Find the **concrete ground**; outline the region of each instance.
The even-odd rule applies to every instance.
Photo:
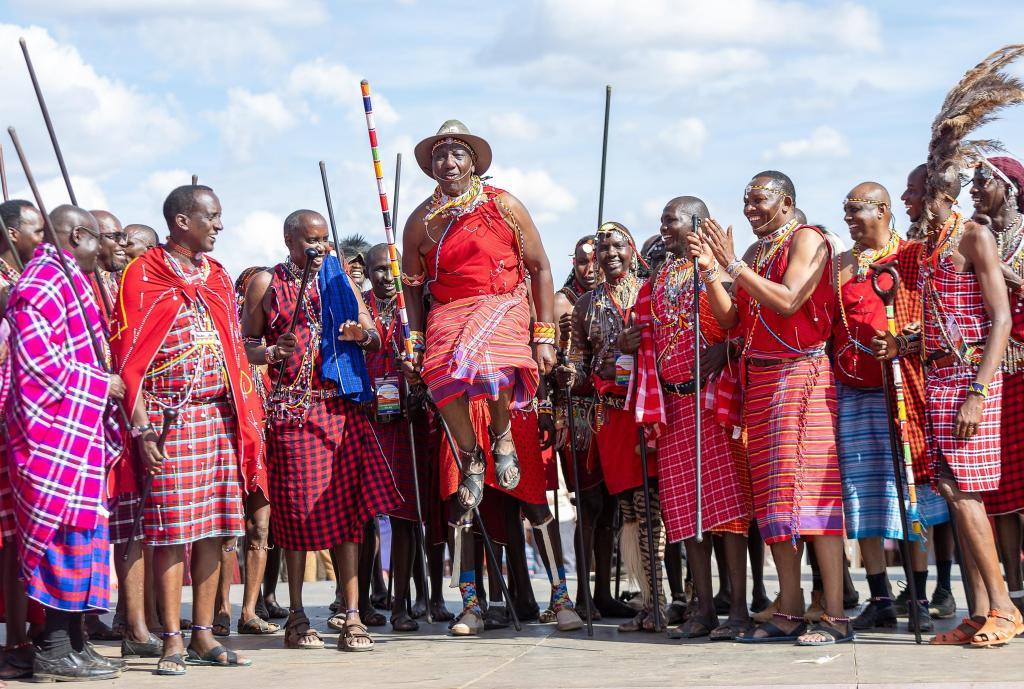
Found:
[[[325,626],[334,586],[326,581],[306,585],[307,614],[326,639],[325,651],[288,651],[283,648],[283,633],[260,637],[231,635],[225,642],[254,660],[252,668],[190,667],[186,678],[162,678],[151,673],[156,661],[132,661],[123,676],[109,687],[181,687],[215,689],[239,687],[379,689],[416,688],[531,689],[545,687],[602,688],[809,686],[825,688],[966,687],[1024,687],[1024,638],[1001,650],[916,646],[908,633],[871,633],[861,635],[856,643],[812,650],[785,644],[750,646],[726,642],[672,641],[661,635],[616,632],[618,620],[596,623],[592,640],[584,632],[558,633],[552,625],[526,624],[520,634],[511,629],[489,632],[474,640],[447,637],[445,624],[422,625],[420,633],[392,634],[387,626],[375,630],[376,648],[372,653],[341,653],[336,650],[337,635]],[[538,602],[547,599],[547,582],[534,579]],[[854,576],[863,601],[868,596],[862,573]],[[452,610],[458,609],[457,590],[445,589]],[[237,585],[232,592],[236,616],[242,590]],[[106,654],[118,654],[116,643],[99,645]],[[770,596],[777,588],[773,571],[766,582]],[[956,600],[963,606],[963,589],[954,581]],[[941,621],[937,628],[950,629],[956,620]],[[903,575],[893,568],[889,573],[894,582]],[[285,585],[278,590],[286,597]]]

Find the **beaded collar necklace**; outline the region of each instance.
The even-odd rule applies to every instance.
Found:
[[[754,261],[756,270],[759,274],[764,275],[763,271],[765,266],[769,264],[777,251],[783,245],[790,234],[795,230],[798,225],[797,219],[794,219],[785,225],[758,239],[757,248]]]
[[[2,259],[0,259],[0,276],[12,286],[16,284],[20,278],[20,274],[17,270]]]
[[[449,218],[457,218],[473,211],[486,200],[486,196],[483,192],[483,186],[481,178],[474,174],[471,178],[469,188],[462,194],[456,197],[450,197],[442,193],[440,186],[437,186],[428,204],[424,221],[428,222],[436,217]]]
[[[201,252],[195,252],[177,243],[172,240],[168,239],[165,246],[168,251],[178,256],[189,259],[196,259]]]
[[[900,238],[897,232],[890,230],[890,236],[885,245],[880,249],[875,249],[867,248],[859,242],[855,242],[852,248],[852,254],[857,264],[856,273],[856,280],[861,283],[867,279],[867,272],[871,264],[875,263],[895,252],[899,245]]]

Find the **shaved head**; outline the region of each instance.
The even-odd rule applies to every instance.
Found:
[[[695,216],[703,221],[710,217],[709,211],[706,205],[701,199],[691,196],[682,196],[671,199],[665,206],[665,212],[671,212],[678,216]]]
[[[50,211],[50,220],[56,235],[56,239],[63,248],[71,252],[82,271],[88,274],[96,269],[100,248],[99,236],[100,232],[96,218],[86,210],[72,205],[62,205]]]
[[[379,264],[390,263],[390,258],[387,243],[381,243],[372,247],[366,254],[367,269],[372,272],[374,266]]]
[[[318,212],[307,209],[301,209],[293,212],[288,215],[284,222],[284,233],[286,237],[292,235],[297,231],[308,225],[312,226],[327,225],[325,218]]]
[[[85,227],[97,233],[99,232],[97,220],[92,214],[84,209],[67,204],[56,207],[50,213],[50,220],[56,233],[62,241],[71,234],[73,229],[77,227]]]
[[[123,229],[121,223],[118,218],[108,211],[104,210],[91,210],[90,212],[97,221],[99,228],[102,233],[110,233],[121,232]]]
[[[874,201],[880,204],[885,204],[886,208],[891,208],[891,202],[889,193],[882,185],[875,182],[868,181],[857,185],[848,193],[847,197],[851,199],[859,198]]]
[[[143,254],[149,249],[159,244],[159,238],[157,232],[151,226],[140,224],[128,224],[124,229],[127,239],[127,244],[125,251],[130,258],[135,258]]]

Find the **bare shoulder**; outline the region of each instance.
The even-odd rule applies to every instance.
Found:
[[[269,289],[274,273],[270,270],[261,270],[252,275],[249,280],[246,289],[245,299],[247,303],[262,301]]]
[[[554,309],[557,315],[571,312],[573,310],[573,306],[569,301],[569,300],[561,290],[555,291],[554,302]]]
[[[420,239],[424,234],[424,220],[426,215],[426,211],[429,201],[429,197],[419,203],[407,218],[403,231],[403,239]]]
[[[815,227],[806,225],[796,230],[793,241],[804,247],[814,247],[825,243],[826,241],[822,231]]]
[[[968,220],[965,224],[963,234],[959,246],[960,252],[968,258],[973,260],[977,257],[990,252],[995,256],[997,251],[997,245],[993,234],[988,227],[980,224],[972,220]]]

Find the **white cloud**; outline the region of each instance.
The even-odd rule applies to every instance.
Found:
[[[495,134],[521,140],[530,141],[536,139],[540,130],[537,124],[519,112],[509,111],[507,112],[500,112],[490,116],[489,123]]]
[[[288,79],[288,91],[313,99],[321,99],[326,100],[340,107],[352,117],[357,118],[365,117],[360,88],[361,77],[344,65],[328,61],[323,56],[314,60],[302,63],[293,68]],[[385,124],[397,122],[399,118],[386,97],[374,91],[371,83],[371,97],[376,122]]]
[[[165,198],[169,192],[177,187],[191,182],[191,173],[182,169],[175,169],[173,170],[162,170],[153,172],[146,177],[142,184],[143,191],[161,199]]]
[[[562,213],[574,210],[577,205],[577,198],[566,188],[557,183],[546,170],[538,169],[524,171],[518,168],[493,165],[487,173],[494,176],[494,183],[499,187],[506,190],[523,202],[537,226],[543,231],[543,225],[557,221]]]
[[[789,158],[824,157],[844,157],[849,155],[849,148],[842,134],[830,126],[818,126],[808,137],[782,142],[775,148],[765,152],[764,158],[769,159],[775,157]]]
[[[184,16],[212,19],[229,19],[233,21],[247,17],[257,17],[288,25],[307,25],[324,21],[329,17],[324,0],[144,0],[73,0],[16,0],[14,4],[23,6],[34,11],[45,12],[62,16],[98,16],[130,20],[151,17],[163,17],[180,18]]]
[[[708,131],[706,126],[700,118],[694,117],[687,117],[675,121],[662,131],[660,135],[661,141],[681,154],[689,156],[699,156],[708,138]]]
[[[79,206],[88,209],[109,209],[107,197],[97,180],[91,177],[85,176],[71,175],[71,181]],[[70,203],[70,198],[64,181],[61,175],[41,181],[37,180],[39,191],[47,211],[51,211],[59,205]],[[12,190],[11,198],[27,199],[35,203],[35,199],[27,184],[24,188]]]
[[[243,269],[252,266],[272,266],[281,261],[285,252],[282,235],[282,229],[284,216],[267,210],[260,209],[252,211],[243,216],[240,222],[228,224],[218,238],[214,256],[224,263],[230,275],[235,278]]]
[[[72,46],[56,42],[44,28],[0,24],[0,61],[5,67],[0,73],[0,92],[4,93],[4,120],[17,126],[31,164],[40,158],[46,162],[38,165],[42,171],[53,170],[50,145],[43,132],[41,117],[18,43],[18,37],[25,37],[40,84],[69,167],[75,173],[94,173],[109,167],[112,157],[122,164],[153,159],[161,154],[178,149],[188,138],[186,127],[176,113],[180,109],[171,97],[146,94],[120,81],[99,74]]]
[[[295,125],[297,121],[295,116],[276,93],[253,93],[245,89],[236,87],[228,90],[228,104],[224,110],[210,114],[210,118],[217,124],[220,129],[224,143],[238,160],[247,161],[251,159],[254,146],[266,139],[268,133],[286,130]]]

